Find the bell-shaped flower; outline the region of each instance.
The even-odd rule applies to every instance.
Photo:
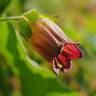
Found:
[[[31,23],[30,25],[32,29],[32,33],[29,40],[30,44],[38,51],[36,52],[39,52],[51,65],[52,63],[53,69],[58,75],[60,70],[61,72],[62,70],[62,72],[71,68],[71,63],[72,59],[78,59],[82,57],[83,53],[80,49],[78,45],[79,44],[74,43],[60,28],[60,27],[55,24],[55,23],[50,20],[46,18],[41,18],[41,19],[36,21],[36,22]]]

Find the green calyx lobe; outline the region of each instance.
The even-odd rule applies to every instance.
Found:
[[[33,9],[34,10],[31,10],[27,12],[26,11],[23,15],[22,13],[22,17],[28,22],[31,23],[37,21],[39,18],[40,20],[40,14],[37,10]]]
[[[29,25],[29,23],[22,19],[19,21],[19,27],[20,25],[19,29],[20,33],[23,37],[25,39],[26,39],[30,38],[31,34],[31,29]]]
[[[20,24],[19,22],[21,29],[20,27],[21,31],[20,29],[21,32],[20,32],[22,36],[26,39],[30,38],[32,30],[31,29],[31,25],[30,27],[31,23],[35,22],[40,19],[40,15],[38,11],[33,9],[34,10],[31,10],[27,12],[26,12],[20,16],[24,19],[22,19],[20,20]]]

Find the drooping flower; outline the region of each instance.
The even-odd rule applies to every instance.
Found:
[[[62,72],[71,68],[71,62],[73,59],[77,59],[82,57],[83,53],[80,49],[78,45],[79,44],[74,43],[70,38],[67,37],[65,33],[61,30],[59,26],[58,26],[50,20],[46,18],[41,18],[41,19],[36,21],[36,22],[30,24],[31,28],[32,28],[32,32],[29,40],[30,44],[43,56],[49,63],[53,65],[53,69],[58,75],[60,70],[61,72],[62,70]]]

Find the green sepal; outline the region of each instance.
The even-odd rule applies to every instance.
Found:
[[[19,21],[19,30],[21,35],[26,39],[30,38],[32,30],[31,29],[29,23],[22,19]]]
[[[27,12],[26,12],[22,15],[26,20],[27,21],[30,23],[30,22],[34,22],[38,20],[39,18],[40,20],[40,15],[38,11],[34,9],[32,10],[31,10]]]

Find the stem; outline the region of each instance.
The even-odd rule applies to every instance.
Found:
[[[6,17],[0,18],[0,21],[4,21],[13,20],[19,20],[23,17],[17,16],[13,16],[15,17]]]

